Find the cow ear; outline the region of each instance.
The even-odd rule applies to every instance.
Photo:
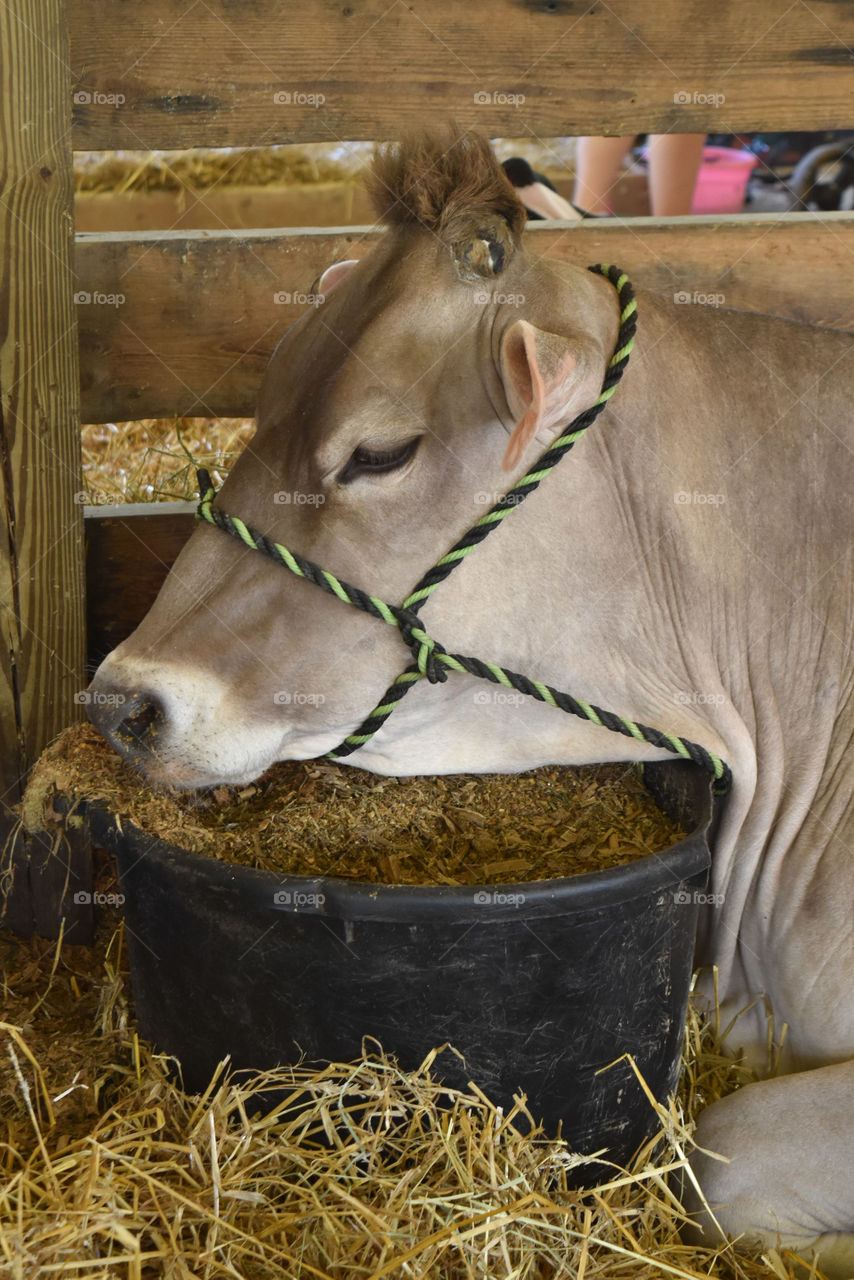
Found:
[[[345,260],[333,264],[326,268],[317,280],[312,289],[313,293],[326,295],[343,279],[356,264],[359,260]]]
[[[562,336],[538,329],[527,321],[519,319],[509,327],[502,339],[500,350],[500,370],[508,405],[517,422],[509,441],[501,466],[507,472],[516,466],[535,436],[554,437],[580,413],[596,402],[604,375],[604,361],[596,343],[584,335]]]

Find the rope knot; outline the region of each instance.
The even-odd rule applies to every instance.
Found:
[[[447,651],[423,629],[422,622],[418,614],[411,610],[400,610],[397,616],[402,637],[409,648],[419,670],[431,684],[442,683],[447,679],[447,667],[437,659],[439,655]]]

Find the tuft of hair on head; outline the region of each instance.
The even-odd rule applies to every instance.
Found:
[[[461,132],[453,123],[443,128],[412,133],[376,150],[368,187],[378,217],[390,227],[420,227],[438,237],[448,247],[460,278],[473,283],[499,274],[505,269],[519,245],[526,220],[526,211],[495,155],[488,139],[472,131]]]

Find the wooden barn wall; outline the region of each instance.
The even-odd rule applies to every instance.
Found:
[[[489,5],[446,0],[389,4],[387,0],[315,0],[287,5],[277,0],[211,0],[182,7],[163,0],[70,0],[68,8],[75,89],[75,148],[169,148],[384,138],[430,117],[448,117],[505,137],[680,131],[724,132],[840,128],[850,107],[854,9],[830,0],[787,6],[756,0],[611,0],[605,5],[583,0],[492,0]]]
[[[77,237],[78,305],[83,421],[98,422],[173,415],[252,416],[263,369],[281,335],[306,308],[313,281],[332,261],[364,255],[379,234],[368,227],[318,231],[110,233]],[[665,223],[650,219],[589,221],[529,228],[527,244],[552,262],[584,266],[597,261],[617,262],[627,270],[636,286],[671,296],[689,296],[692,305],[718,305],[770,313],[841,328],[854,328],[854,274],[838,267],[854,251],[854,214],[759,215],[725,219],[704,216]]]

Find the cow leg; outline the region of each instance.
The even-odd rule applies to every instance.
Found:
[[[752,1084],[710,1106],[699,1118],[695,1140],[699,1146],[730,1158],[727,1164],[697,1151],[690,1163],[713,1214],[726,1234],[790,1248],[810,1258],[817,1254],[820,1268],[832,1277],[854,1278],[854,1060]],[[721,1237],[692,1188],[686,1190],[685,1203],[698,1225],[690,1234],[710,1244]]]

